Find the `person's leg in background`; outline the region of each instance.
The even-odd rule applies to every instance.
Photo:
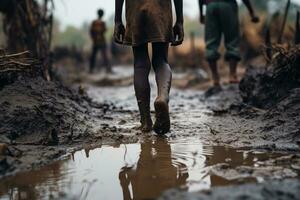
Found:
[[[97,54],[98,50],[97,46],[94,45],[92,49],[92,51],[90,59],[90,65],[89,72],[92,73],[93,73],[95,67]]]
[[[220,44],[222,36],[221,27],[219,19],[218,6],[218,2],[214,3],[212,3],[207,6],[206,18],[205,27],[205,31],[206,53],[206,60],[208,61],[210,69],[212,74],[213,84],[215,86],[220,86],[220,77],[218,71],[218,67],[217,62],[220,57],[220,55],[218,51]]]
[[[111,64],[109,60],[107,52],[107,48],[106,45],[102,47],[101,48],[101,53],[103,61],[103,63],[105,67],[107,73],[112,73],[112,69]]]
[[[152,43],[153,50],[153,54],[152,63],[155,73],[156,81],[158,90],[158,94],[154,104],[156,113],[156,121],[153,128],[156,133],[161,134],[165,134],[170,131],[170,125],[169,108],[168,103],[169,105],[169,95],[171,86],[172,78],[172,72],[170,66],[168,62],[168,55],[169,43]]]
[[[230,73],[229,82],[232,83],[238,83],[237,69],[238,63],[239,62],[241,58],[240,53],[240,37],[239,22],[238,9],[238,5],[235,3],[226,3],[224,2],[222,15],[219,20],[222,20],[222,27],[221,27],[224,34],[224,38],[226,50],[225,60],[229,62]]]
[[[140,113],[141,121],[141,128],[143,132],[150,132],[152,129],[152,122],[150,112],[150,94],[151,90],[149,80],[149,75],[151,68],[151,64],[148,52],[148,44],[144,44],[136,47],[133,47],[134,61],[134,87],[137,100]]]

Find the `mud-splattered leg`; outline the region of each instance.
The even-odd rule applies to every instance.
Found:
[[[154,104],[156,113],[156,121],[154,127],[154,131],[158,134],[165,134],[170,131],[170,127],[169,106],[168,107],[169,99],[169,94],[171,86],[172,72],[169,64],[168,63],[168,53],[169,43],[153,43],[153,53],[152,64],[155,72],[156,80],[158,91],[158,95],[156,99]]]
[[[149,80],[148,76],[149,76],[150,71],[151,67],[151,63],[149,57],[148,51],[148,47],[147,43],[136,47],[133,47],[134,61],[134,86],[137,100],[141,117],[141,124],[142,124],[141,128],[143,132],[150,132],[152,129],[152,122],[150,114],[150,92],[151,92]]]

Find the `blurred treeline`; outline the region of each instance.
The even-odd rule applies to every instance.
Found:
[[[54,28],[53,46],[66,46],[70,47],[74,46],[86,50],[90,48],[91,42],[89,36],[89,30],[90,22],[86,22],[80,27],[68,26],[61,30],[59,23],[59,19],[57,19]],[[274,12],[279,11],[282,15],[287,1],[285,0],[252,0],[254,7],[256,8],[260,15],[265,16],[269,15],[269,12]],[[188,38],[191,32],[193,32],[196,38],[202,36],[203,36],[203,27],[199,23],[198,17],[193,18],[187,17],[185,19],[185,27],[186,37]],[[289,20],[292,25],[295,19],[296,10],[300,10],[300,6],[292,3],[289,14]],[[112,34],[113,30],[113,15],[107,21],[108,31],[106,35],[109,42],[111,41]],[[242,15],[246,15],[248,14],[244,5],[240,4],[241,8],[240,13]]]
[[[76,48],[81,50],[86,51],[90,50],[91,44],[89,34],[89,30],[90,22],[85,22],[81,27],[77,27],[70,25],[66,27],[62,28],[60,25],[60,19],[55,19],[53,31],[53,38],[52,47],[63,47]],[[284,10],[287,0],[252,0],[254,6],[258,11],[261,16],[264,16],[264,20],[266,20],[267,16],[270,16],[270,12],[274,12],[278,11],[283,15]],[[189,39],[190,33],[193,32],[196,38],[203,36],[203,26],[201,26],[197,17],[191,18],[186,16],[185,21],[185,25],[186,39]],[[293,3],[290,8],[289,21],[290,24],[293,25],[295,18],[296,10],[300,10],[300,6]],[[108,31],[106,35],[108,43],[112,42],[111,41],[113,29],[113,16],[111,16],[107,22]],[[4,29],[0,28],[0,47],[5,44],[5,38],[3,34],[3,30]],[[240,14],[244,16],[248,16],[247,15],[246,9],[243,4],[240,4],[241,7]],[[1,14],[0,16],[0,27],[2,27]]]

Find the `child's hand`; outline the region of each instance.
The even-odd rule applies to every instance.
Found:
[[[200,22],[201,24],[205,24],[205,17],[206,16],[202,15],[200,17]]]
[[[123,44],[125,33],[125,28],[122,22],[117,22],[119,23],[115,23],[114,34],[114,41],[119,44]]]
[[[182,43],[184,39],[184,35],[183,24],[181,23],[176,23],[174,27],[173,26],[173,31],[175,39],[174,43],[173,41],[171,45],[173,46],[177,46],[181,44],[182,44]]]
[[[251,21],[254,23],[259,23],[260,22],[260,18],[258,16],[254,15],[251,16]]]

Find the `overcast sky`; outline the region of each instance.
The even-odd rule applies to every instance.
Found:
[[[56,17],[61,21],[63,28],[67,25],[73,25],[79,27],[85,22],[93,20],[97,16],[96,12],[98,8],[103,8],[106,12],[105,18],[106,20],[113,15],[114,9],[114,0],[55,0],[55,7],[56,5],[55,11]],[[198,9],[197,0],[184,0],[184,13],[193,17],[198,15]],[[300,0],[292,0],[292,1],[300,4]]]

